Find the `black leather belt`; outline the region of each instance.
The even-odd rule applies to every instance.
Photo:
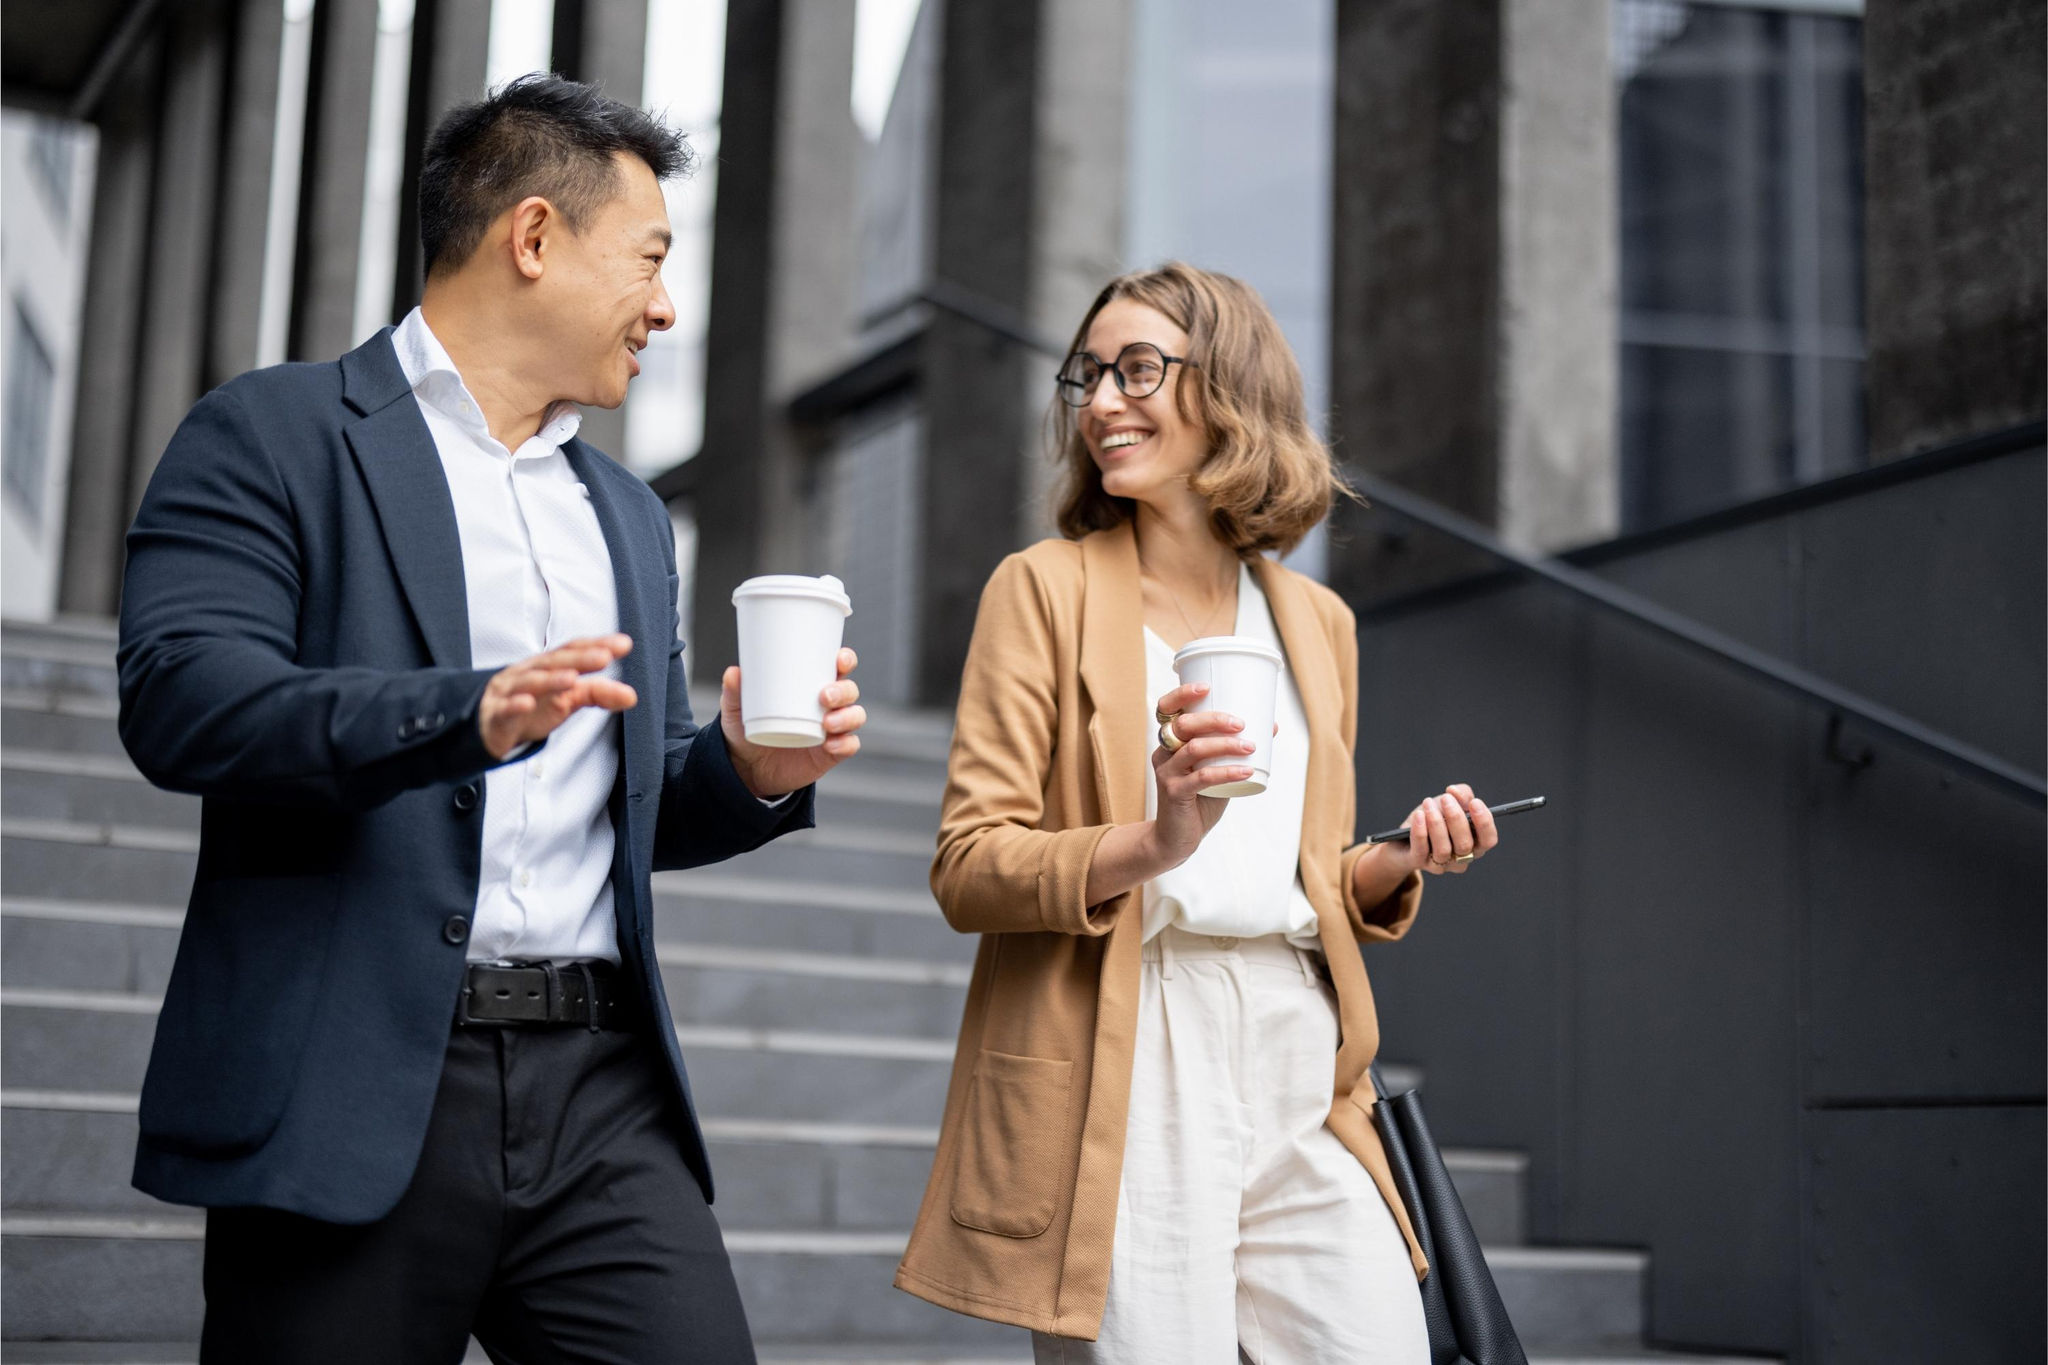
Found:
[[[544,962],[522,965],[470,964],[457,1006],[457,1023],[470,1026],[563,1025],[586,1027],[593,1031],[630,1029],[631,1022],[622,973],[616,965],[599,961]]]

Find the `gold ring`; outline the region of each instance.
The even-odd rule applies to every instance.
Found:
[[[1468,862],[1473,860],[1478,856],[1476,851],[1459,855],[1455,855],[1452,861],[1459,863]]]
[[[1186,743],[1178,737],[1174,731],[1170,718],[1161,724],[1158,737],[1160,744],[1170,752],[1177,752]]]
[[[1177,712],[1169,713],[1155,709],[1155,718],[1157,723],[1162,726],[1168,725],[1181,713]]]

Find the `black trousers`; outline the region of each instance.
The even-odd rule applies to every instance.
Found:
[[[217,1209],[209,1212],[204,1265],[206,1312],[200,1356],[205,1365],[456,1365],[473,1333],[499,1365],[654,1365],[658,1362],[753,1365],[750,1334],[718,1225],[681,1157],[677,1136],[682,1121],[652,1041],[636,1033],[531,1026],[454,1029],[428,1133],[414,1180],[391,1214],[375,1224],[343,1227],[269,1209]]]

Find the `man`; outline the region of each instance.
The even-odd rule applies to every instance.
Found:
[[[807,751],[750,746],[739,727],[737,669],[726,670],[718,724],[692,723],[676,634],[677,577],[665,508],[645,485],[576,438],[576,404],[619,405],[649,336],[674,320],[659,274],[670,236],[660,184],[689,158],[680,136],[585,85],[535,75],[449,114],[430,139],[419,190],[427,280],[421,308],[338,361],[245,374],[202,399],[172,438],[130,535],[120,654],[122,739],[152,782],[205,797],[197,878],[142,1097],[135,1184],[160,1198],[208,1207],[206,1362],[456,1362],[473,1331],[498,1361],[752,1361],[750,1338],[710,1203],[711,1176],[655,960],[650,870],[712,863],[813,823],[812,782],[859,747],[851,651],[825,693],[827,741]]]

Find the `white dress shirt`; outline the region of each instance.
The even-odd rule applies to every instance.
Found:
[[[619,620],[611,557],[588,493],[561,449],[580,427],[580,413],[565,401],[548,411],[538,432],[512,452],[497,440],[447,353],[415,307],[392,335],[398,358],[433,438],[452,497],[462,549],[472,668],[497,669],[577,638],[617,632]],[[473,961],[583,958],[618,961],[611,878],[616,837],[608,808],[620,761],[619,717],[596,707],[573,713],[530,758],[495,767],[485,774],[481,869],[467,956]]]
[[[1224,815],[1187,861],[1148,882],[1144,887],[1142,935],[1147,942],[1169,925],[1198,934],[1235,939],[1282,933],[1298,947],[1321,949],[1317,917],[1299,879],[1299,856],[1310,743],[1302,701],[1290,667],[1282,663],[1275,714],[1279,732],[1274,737],[1268,785],[1264,793],[1231,799]],[[1286,654],[1266,600],[1248,566],[1241,568],[1234,634],[1261,641]],[[1158,729],[1152,706],[1180,682],[1172,664],[1175,650],[1149,628],[1145,629],[1147,692],[1144,722],[1149,733]],[[1146,786],[1146,819],[1157,816],[1157,787],[1149,777]]]

